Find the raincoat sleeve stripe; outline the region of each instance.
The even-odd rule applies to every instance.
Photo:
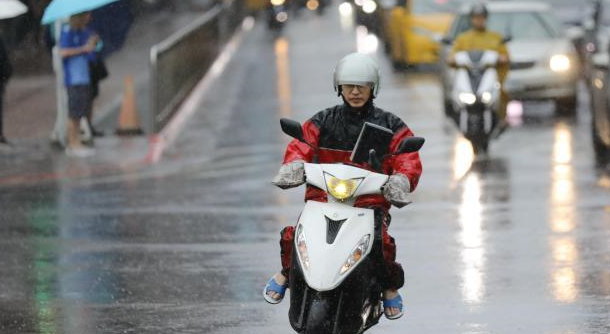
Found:
[[[422,172],[422,164],[420,160],[419,153],[415,152],[416,153],[406,153],[394,156],[390,160],[391,174],[400,174],[404,175],[409,179],[411,187],[410,192],[414,191],[417,186],[419,180]],[[389,152],[396,152],[401,142],[406,138],[414,136],[413,132],[406,126],[395,133],[390,144]]]

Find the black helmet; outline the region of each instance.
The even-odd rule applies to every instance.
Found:
[[[474,3],[470,10],[470,17],[477,15],[481,15],[485,17],[488,17],[488,12],[487,8],[484,3]]]

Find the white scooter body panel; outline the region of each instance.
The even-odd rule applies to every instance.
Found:
[[[470,82],[468,70],[464,67],[468,67],[472,66],[472,62],[467,52],[459,52],[455,54],[455,62],[458,67],[455,73],[453,91],[452,95],[454,101],[459,101],[458,97],[460,93],[467,92],[474,92]]]
[[[453,95],[454,101],[459,101],[458,97],[460,93],[474,93],[479,97],[485,92],[490,92],[492,95],[491,101],[488,105],[495,105],[499,99],[500,91],[499,78],[496,68],[499,57],[497,52],[488,50],[484,52],[479,63],[483,66],[487,67],[479,84],[479,85],[474,92],[475,88],[471,86],[468,70],[463,67],[470,67],[474,65],[467,52],[464,51],[456,53],[455,57],[456,65],[458,65],[458,69],[456,71]]]
[[[325,203],[314,201],[308,201],[301,215],[296,229],[295,242],[295,249],[308,286],[318,291],[327,291],[335,289],[369,254],[372,250],[374,237],[374,211],[370,209],[352,207],[338,203]],[[361,259],[344,274],[339,273],[341,269],[354,249],[366,234],[370,237],[369,244]],[[304,267],[297,245],[299,228],[303,230],[309,258],[309,270]],[[332,244],[327,244],[327,233],[328,225],[326,217],[334,221],[345,220]]]

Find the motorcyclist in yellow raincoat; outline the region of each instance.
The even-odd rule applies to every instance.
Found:
[[[481,3],[478,3],[473,5],[470,11],[471,29],[460,34],[456,39],[453,45],[452,51],[450,52],[448,61],[451,66],[455,65],[455,53],[463,51],[482,50],[492,50],[498,52],[499,56],[498,63],[498,74],[501,87],[501,92],[500,105],[498,109],[498,129],[500,133],[508,126],[506,120],[506,109],[508,102],[508,95],[504,88],[504,82],[509,70],[509,57],[508,50],[505,43],[504,38],[501,34],[487,30],[488,11],[485,5]]]

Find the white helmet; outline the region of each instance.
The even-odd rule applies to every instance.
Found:
[[[378,93],[380,84],[380,71],[377,62],[371,57],[367,55],[359,53],[353,53],[346,56],[340,60],[335,69],[334,76],[334,89],[340,96],[340,86],[346,84],[368,86],[373,89],[373,97],[376,97]]]

